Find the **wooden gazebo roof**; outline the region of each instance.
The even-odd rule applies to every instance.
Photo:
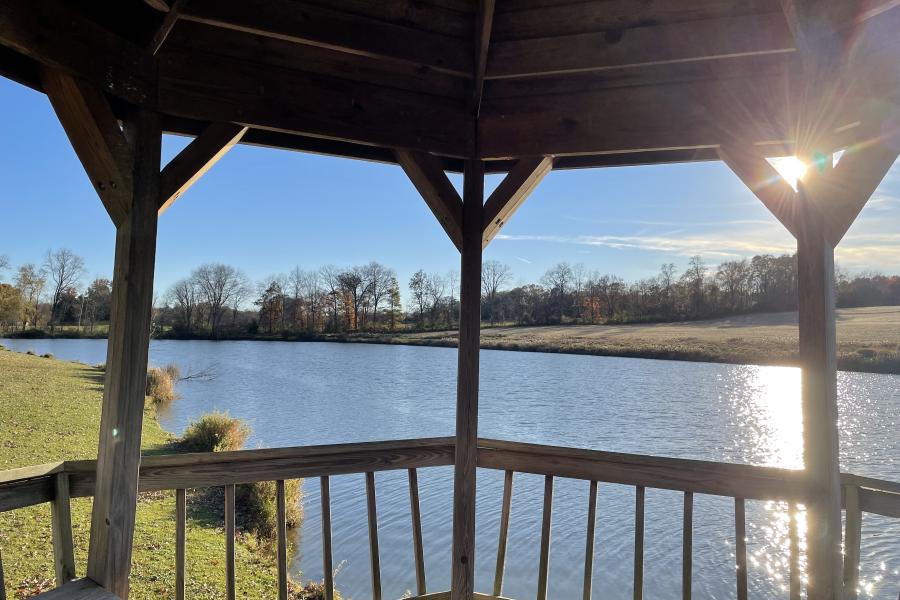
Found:
[[[488,170],[507,170],[511,158],[542,155],[557,156],[555,168],[636,164],[713,159],[724,138],[735,135],[771,154],[788,154],[795,139],[798,90],[808,83],[795,76],[802,61],[836,57],[828,72],[835,90],[830,128],[837,144],[856,141],[853,130],[880,115],[884,103],[900,103],[900,16],[892,0],[818,2],[803,0],[488,0],[241,0],[121,1],[70,3],[60,1],[0,2],[0,73],[41,90],[40,63],[80,76],[127,103],[149,104],[163,114],[165,131],[196,135],[210,122],[231,122],[251,127],[242,142],[394,162],[394,148],[424,151],[440,156],[448,169],[460,170],[462,158],[484,158]]]

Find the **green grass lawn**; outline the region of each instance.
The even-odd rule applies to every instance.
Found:
[[[102,394],[102,371],[93,367],[0,350],[0,470],[63,460],[96,458]],[[174,598],[175,530],[174,516],[175,498],[172,492],[142,494],[138,504],[130,598],[141,600]],[[22,598],[54,585],[49,504],[0,514],[0,544],[8,599]],[[189,497],[189,515],[187,535],[187,571],[186,586],[189,597],[199,599],[225,598],[225,537],[221,523],[214,524],[218,517],[201,511],[192,517]],[[241,536],[236,545],[237,595],[246,598],[275,597],[277,574],[273,548],[259,545],[252,536]],[[78,576],[85,572],[90,522],[91,499],[74,499],[71,504]],[[144,451],[161,452],[171,440],[148,409],[144,417],[143,442]]]

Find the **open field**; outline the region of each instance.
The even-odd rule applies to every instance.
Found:
[[[798,333],[796,313],[771,313],[740,316],[706,321],[627,325],[584,325],[486,328],[482,330],[482,348],[620,356],[735,363],[790,365],[798,365]],[[870,307],[838,310],[837,329],[839,369],[900,374],[900,307]],[[449,346],[456,345],[456,331],[385,335],[374,338],[367,336],[350,336],[350,340]]]
[[[0,470],[62,460],[96,458],[103,374],[98,368],[13,352],[0,349]],[[47,504],[0,514],[0,542],[8,599],[23,598],[54,585],[50,509]],[[173,492],[142,494],[138,506],[130,596],[137,600],[155,600],[174,597],[175,533],[175,500]],[[188,552],[186,585],[192,598],[224,598],[225,566],[225,537],[219,516],[203,508],[189,510],[187,537]],[[237,588],[244,597],[257,598],[274,595],[277,575],[273,551],[258,547],[254,537],[241,536],[236,544]],[[84,574],[88,544],[91,500],[75,498],[72,502],[73,531],[78,575]],[[160,428],[151,411],[145,412],[142,442],[146,452],[165,452],[171,437]]]

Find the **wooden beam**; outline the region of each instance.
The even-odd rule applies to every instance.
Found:
[[[797,233],[798,286],[799,308],[799,342],[802,370],[801,389],[804,472],[809,495],[807,506],[807,551],[808,597],[812,600],[831,600],[842,595],[841,514],[836,368],[834,248],[828,239],[827,226],[815,199],[807,195],[805,182],[800,181],[798,194],[799,214]]]
[[[242,139],[248,128],[228,123],[212,123],[207,128],[164,167],[161,173],[159,208],[160,215],[211,168],[235,145]]]
[[[134,163],[131,206],[126,218],[117,228],[108,346],[100,428],[100,434],[87,570],[87,576],[120,598],[127,599],[128,594],[140,463],[141,437],[151,321],[158,210],[161,133],[158,115],[139,109],[133,121],[126,122],[133,145]]]
[[[771,165],[756,147],[733,144],[721,147],[717,150],[720,158],[762,202],[766,207],[785,227],[793,236],[797,238],[797,207],[796,193]]]
[[[790,134],[785,75],[766,76],[604,89],[581,93],[552,94],[547,96],[494,99],[485,96],[479,121],[481,155],[485,160],[546,154],[558,156],[716,147],[723,142],[722,131],[713,115],[740,119],[753,137],[745,143],[769,143],[790,140]]]
[[[424,150],[450,156],[462,157],[470,154],[472,119],[465,111],[465,105],[456,99],[440,97],[324,75],[318,75],[201,52],[186,52],[164,46],[158,57],[160,80],[159,109],[165,115],[208,122],[232,122],[250,127],[385,147]]]
[[[153,64],[150,56],[141,48],[84,17],[76,4],[54,0],[43,0],[39,2],[25,2],[13,0],[3,0],[0,4],[0,44],[32,58],[52,69],[75,75],[93,84],[103,91],[135,104],[142,104],[150,100],[153,87]]]
[[[480,110],[488,61],[491,33],[495,7],[495,0],[480,0],[480,8],[477,16],[475,36],[475,53],[474,78],[472,105],[472,114],[477,118]]]
[[[520,158],[485,203],[482,239],[482,248],[486,247],[541,181],[553,169],[553,157],[547,157]]]
[[[487,79],[519,78],[684,63],[717,60],[742,56],[791,53],[795,50],[793,37],[782,12],[768,13],[664,24],[653,24],[630,28],[496,42],[492,45],[487,70]]]
[[[132,153],[109,104],[100,90],[61,71],[45,68],[43,75],[43,85],[51,103],[74,149],[113,222],[117,226],[124,222],[130,209],[132,184]]]
[[[193,0],[183,11],[182,18],[211,25],[334,50],[340,52],[410,63],[467,77],[471,77],[473,60],[471,48],[461,40],[413,28],[337,11],[307,3],[290,0],[245,0],[239,3],[225,3],[214,0]]]
[[[827,221],[829,242],[836,247],[895,162],[900,154],[900,134],[888,130],[872,141],[864,142],[857,148],[852,147],[845,152],[836,166],[817,177],[813,177],[807,186],[809,192]]]
[[[151,40],[149,47],[150,53],[155,56],[166,41],[169,35],[179,19],[184,0],[175,0],[171,7],[163,3],[166,7],[166,13],[162,22]]]
[[[478,452],[477,430],[478,420],[479,356],[481,313],[481,280],[482,258],[481,238],[483,214],[484,167],[482,161],[470,160],[466,162],[463,201],[460,294],[460,314],[457,381],[456,426],[456,439],[454,475],[453,530],[451,600],[471,600],[474,593],[476,471]]]
[[[432,155],[424,153],[401,150],[396,150],[397,161],[404,170],[456,247],[462,253],[463,243],[462,223],[463,219],[463,202],[444,171],[442,166],[438,159]]]

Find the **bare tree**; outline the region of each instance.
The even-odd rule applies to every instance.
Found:
[[[46,284],[46,272],[42,269],[37,269],[35,264],[27,263],[20,266],[15,282],[15,285],[21,292],[24,304],[24,309],[22,312],[22,331],[26,329],[29,323],[36,329],[39,315],[39,304],[44,287]]]
[[[362,268],[367,292],[372,304],[372,323],[377,326],[377,313],[379,304],[388,299],[390,292],[391,281],[396,276],[392,270],[377,262],[373,261]]]
[[[337,332],[339,329],[339,309],[341,297],[341,283],[340,279],[341,271],[336,267],[332,265],[325,265],[320,270],[320,280],[325,288],[325,293],[329,299],[332,324],[332,331]]]
[[[355,331],[359,330],[361,309],[368,292],[366,278],[365,280],[363,269],[359,267],[354,267],[341,273],[338,277],[340,288],[349,302],[348,321],[348,326]]]
[[[192,277],[198,288],[201,296],[206,303],[209,311],[208,322],[213,336],[217,333],[220,325],[223,309],[229,305],[234,295],[245,279],[238,270],[233,267],[219,263],[202,265],[193,272]]]
[[[6,270],[10,269],[10,261],[8,255],[4,254],[0,254],[0,276]]]
[[[496,297],[498,292],[512,280],[512,273],[509,265],[500,262],[495,260],[484,261],[482,268],[482,293],[483,297],[487,302],[490,315],[490,324],[493,326],[495,322],[496,310]]]
[[[199,297],[199,293],[196,281],[192,278],[186,278],[178,281],[170,288],[167,294],[168,299],[176,308],[187,333],[191,334],[196,309]]]
[[[52,288],[51,292],[50,325],[52,330],[57,321],[57,314],[64,291],[76,286],[84,271],[84,262],[82,258],[64,247],[54,252],[50,250],[45,254],[44,269],[48,272]]]
[[[249,279],[241,270],[236,270],[236,281],[231,298],[232,320],[232,327],[235,326],[238,312],[243,304],[253,293],[253,289]]]

